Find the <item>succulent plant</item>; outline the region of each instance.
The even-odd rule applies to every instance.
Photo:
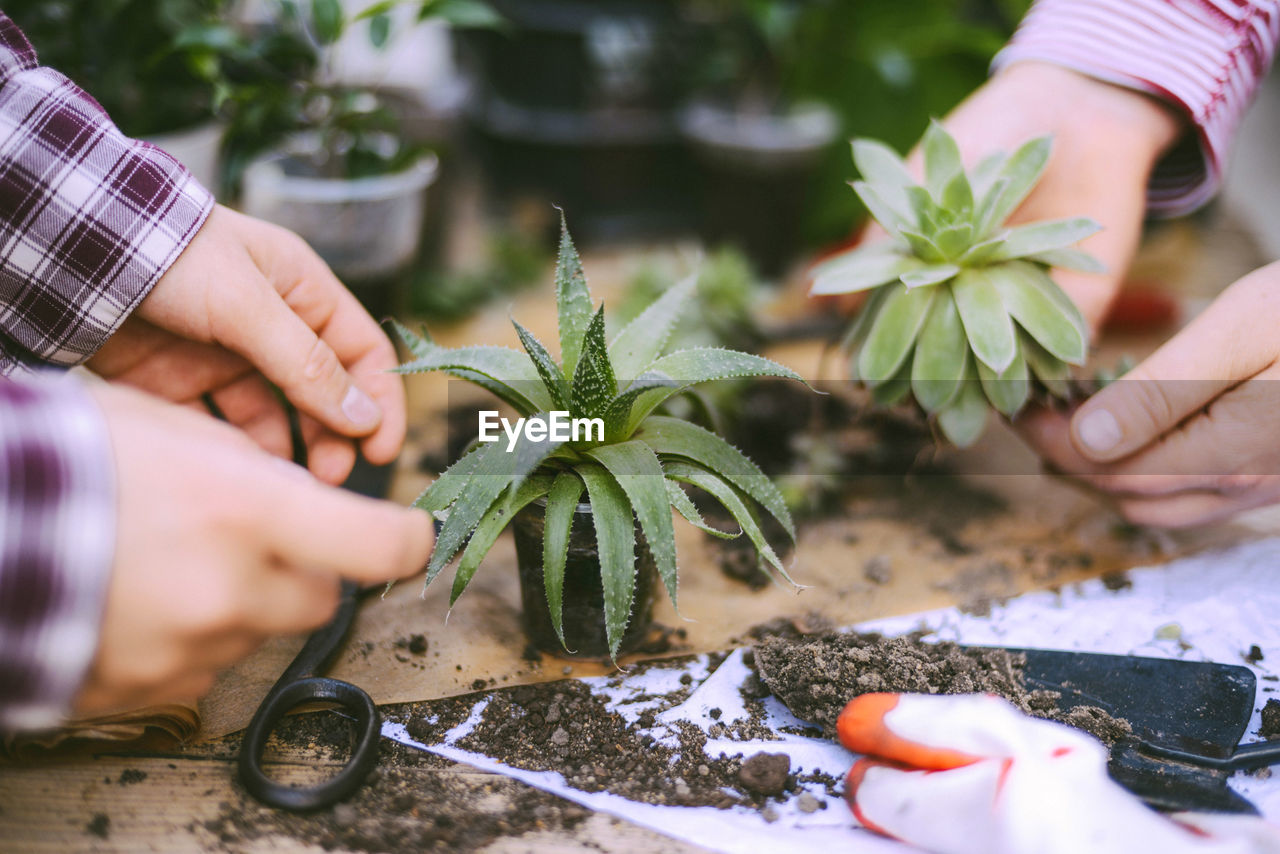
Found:
[[[888,232],[890,239],[859,247],[825,261],[814,272],[813,295],[871,292],[845,338],[855,377],[871,388],[878,403],[889,405],[911,394],[949,440],[961,447],[973,443],[983,433],[991,407],[1010,417],[1023,408],[1034,383],[1059,398],[1069,395],[1070,366],[1084,363],[1089,333],[1081,313],[1048,273],[1052,267],[1101,272],[1100,262],[1072,245],[1101,229],[1093,219],[1078,217],[1007,227],[1005,221],[1037,183],[1049,159],[1051,139],[1033,138],[1010,155],[992,155],[967,174],[956,141],[935,120],[922,139],[925,183],[917,184],[896,152],[874,140],[854,140],[852,156],[863,179],[852,185],[876,221]]]
[[[459,459],[418,498],[414,505],[445,517],[425,578],[428,585],[459,554],[451,599],[455,603],[499,534],[517,512],[538,499],[546,499],[543,573],[551,620],[563,644],[562,603],[564,568],[574,512],[585,491],[592,510],[604,592],[605,621],[611,656],[616,654],[630,614],[634,592],[637,522],[673,604],[677,603],[677,565],[671,510],[705,532],[728,539],[745,533],[771,571],[789,580],[782,562],[762,533],[758,512],[772,514],[794,540],[794,526],[779,490],[755,464],[716,434],[688,422],[653,413],[660,404],[696,384],[730,377],[775,376],[803,381],[790,369],[762,357],[720,348],[691,348],[662,355],[666,342],[694,288],[693,278],[672,287],[607,342],[603,306],[595,310],[577,251],[564,228],[555,273],[561,361],[557,361],[526,328],[512,321],[525,351],[493,346],[443,348],[397,324],[397,329],[414,358],[397,369],[403,373],[442,371],[484,387],[525,418],[548,418],[552,412],[569,412],[572,418],[601,419],[604,433],[567,441],[531,438],[527,430],[512,440],[478,444]],[[683,485],[695,486],[720,502],[741,528],[738,532],[721,531],[706,524]]]

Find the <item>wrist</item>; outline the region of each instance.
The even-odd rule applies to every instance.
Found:
[[[1012,63],[997,73],[995,79],[1026,92],[1027,97],[1018,101],[1035,110],[1053,111],[1052,123],[1060,134],[1085,134],[1095,141],[1103,140],[1117,154],[1139,159],[1148,172],[1169,151],[1188,129],[1188,123],[1171,105],[1142,91],[1111,83],[1053,63],[1029,60]]]

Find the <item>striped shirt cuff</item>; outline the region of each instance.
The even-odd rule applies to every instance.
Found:
[[[1229,147],[1240,123],[1272,61],[1280,34],[1280,0],[1036,0],[1009,45],[996,56],[992,67],[997,70],[1019,61],[1034,60],[1060,65],[1104,81],[1151,94],[1175,105],[1195,126],[1197,146],[1179,146],[1158,165],[1149,189],[1149,208],[1154,213],[1180,216],[1206,203],[1219,188]]]
[[[0,380],[0,730],[17,731],[55,727],[63,720],[95,654],[113,557],[115,520],[114,472],[108,434],[99,409],[81,383],[72,376],[45,373],[22,381]]]

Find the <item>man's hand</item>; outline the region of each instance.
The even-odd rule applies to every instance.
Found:
[[[1097,330],[1119,288],[1123,274],[1131,262],[1139,240],[1149,177],[1158,159],[1174,142],[1182,129],[1171,112],[1147,96],[1098,81],[1054,65],[1026,62],[1009,66],[980,88],[946,117],[943,123],[956,140],[969,169],[992,152],[1011,152],[1030,139],[1048,134],[1053,135],[1053,152],[1041,181],[1009,220],[1013,223],[1081,216],[1093,217],[1104,229],[1080,245],[1106,265],[1108,272],[1101,275],[1055,270],[1054,278],[1078,305],[1093,329]],[[907,160],[916,175],[922,174],[922,158],[918,149]]]
[[[1019,430],[1044,455],[1051,466],[1115,500],[1126,517],[1140,524],[1180,527],[1216,521],[1239,511],[1280,501],[1280,428],[1275,419],[1280,407],[1280,343],[1275,334],[1280,325],[1280,266],[1280,262],[1251,273],[1230,287],[1211,306],[1140,365],[1081,405],[1073,415],[1040,411],[1018,421]]]
[[[195,697],[208,690],[217,672],[246,655],[270,635],[305,631],[323,625],[337,608],[340,578],[373,584],[413,575],[425,565],[434,538],[427,514],[329,488],[295,465],[262,452],[239,430],[127,389],[101,385],[92,390],[105,415],[116,463],[118,494],[116,551],[97,653],[75,706],[76,714],[89,715]]]
[[[262,447],[282,457],[290,454],[288,422],[270,384],[277,385],[304,415],[302,423],[311,471],[325,482],[339,483],[350,470],[356,454],[352,439],[357,437],[366,459],[376,464],[392,461],[405,436],[405,399],[400,378],[385,372],[397,364],[393,346],[374,321],[305,242],[291,232],[217,206],[186,249],[131,316],[88,365],[100,376],[135,386],[175,402],[196,403],[207,392],[232,424],[242,428]]]

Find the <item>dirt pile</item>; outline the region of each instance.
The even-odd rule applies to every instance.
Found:
[[[809,636],[781,635],[761,638],[753,648],[752,663],[765,686],[800,719],[821,725],[828,736],[834,737],[837,717],[849,700],[861,694],[880,692],[939,694],[993,693],[1010,701],[1015,707],[1033,716],[1058,721],[1086,731],[1109,745],[1131,732],[1130,724],[1097,707],[1081,706],[1064,712],[1057,707],[1061,695],[1056,691],[1028,688],[1024,679],[1025,656],[1000,649],[967,648],[950,642],[925,643],[918,634],[889,638],[876,634],[826,632]]]

